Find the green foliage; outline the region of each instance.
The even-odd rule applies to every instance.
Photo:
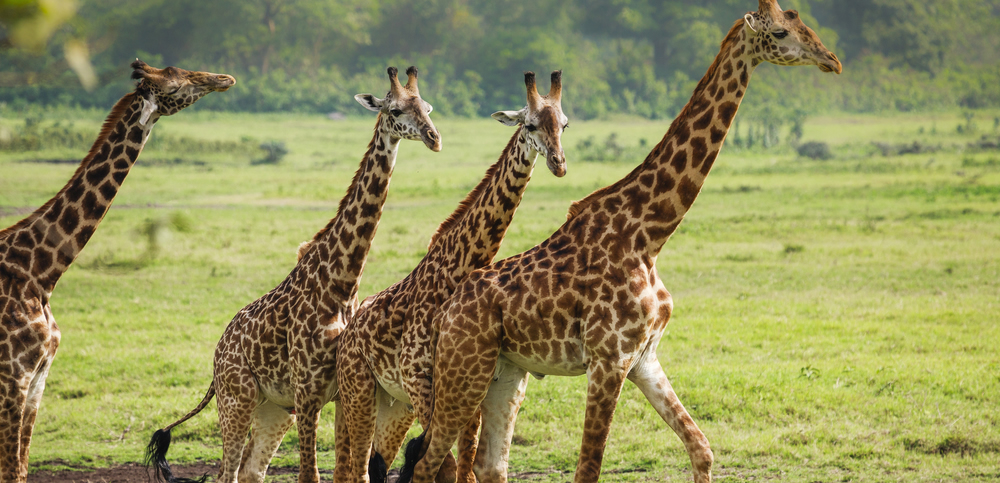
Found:
[[[803,123],[802,143],[826,142],[838,155],[824,162],[800,158],[792,149],[723,149],[693,209],[657,258],[658,272],[674,298],[674,312],[657,354],[682,402],[712,443],[718,480],[843,481],[994,481],[1000,434],[994,403],[1000,387],[995,346],[1000,270],[995,248],[1000,236],[1000,174],[995,147],[970,148],[983,134],[958,134],[953,127],[967,121],[961,112],[933,114],[812,116]],[[32,469],[57,464],[87,467],[137,462],[152,431],[184,414],[200,400],[211,379],[213,348],[233,314],[280,282],[294,265],[296,249],[332,217],[371,136],[372,117],[333,122],[319,115],[186,112],[161,120],[102,225],[55,290],[51,304],[64,336],[47,385],[32,446]],[[444,118],[434,115],[447,147],[435,154],[416,142],[404,141],[360,291],[362,298],[403,278],[425,253],[428,238],[495,160],[513,131],[489,119]],[[563,137],[570,173],[557,179],[538,166],[499,254],[505,257],[536,245],[564,221],[569,203],[626,175],[646,153],[624,154],[620,162],[584,163],[581,140],[605,141],[613,131],[617,146],[631,147],[648,138],[647,153],[667,128],[666,122],[630,120],[574,121]],[[583,429],[585,378],[550,377],[531,381],[515,427],[510,467],[522,480],[569,481],[575,468]],[[603,480],[690,482],[690,462],[681,443],[631,382],[624,385],[605,456]],[[12,224],[58,191],[76,166],[25,161],[70,156],[60,147],[27,152],[0,151],[0,227]],[[170,462],[215,461],[222,455],[215,404],[175,430]],[[206,152],[196,154],[203,164],[150,162],[187,155],[179,145],[167,150],[151,144],[166,136],[199,146],[248,144],[255,154],[261,139],[274,140],[292,148],[280,164],[247,168],[248,155]],[[160,242],[156,259],[144,259],[149,244],[136,229],[181,212],[190,229]],[[96,134],[103,111],[33,111],[43,124],[62,118]],[[320,466],[333,467],[334,407],[329,404],[320,419]],[[939,151],[881,156],[872,141],[910,147],[917,139]],[[275,466],[298,464],[294,429],[278,450]],[[973,112],[980,131],[988,129],[998,112]],[[23,122],[4,117],[0,126],[15,127]]]
[[[613,162],[622,161],[633,162],[637,159],[643,159],[650,148],[645,138],[640,139],[637,146],[625,146],[620,143],[617,132],[611,132],[603,142],[596,141],[594,136],[590,136],[579,141],[576,146],[575,159],[582,161]]]
[[[833,155],[827,143],[816,141],[811,141],[800,145],[795,149],[800,156],[818,160],[826,160],[832,158]]]
[[[85,134],[75,129],[72,122],[63,123],[59,121],[52,123],[43,123],[41,118],[29,116],[24,118],[24,125],[17,126],[12,129],[7,127],[0,127],[0,149],[17,152],[38,150],[44,146],[51,148],[58,147],[77,149],[85,149],[89,147],[92,140],[87,138]]]
[[[105,108],[129,88],[127,63],[137,55],[150,63],[229,73],[239,78],[236,86],[224,95],[209,96],[194,108],[251,112],[358,113],[352,95],[386,90],[385,67],[416,65],[421,69],[421,93],[443,115],[472,117],[524,105],[520,74],[527,69],[543,74],[556,69],[565,70],[564,111],[578,119],[604,118],[622,113],[653,119],[670,119],[682,107],[718,51],[723,34],[756,2],[730,0],[657,2],[646,0],[541,0],[530,4],[476,0],[439,0],[366,2],[362,0],[174,0],[140,0],[129,2],[83,2],[76,18],[55,31],[43,56],[22,48],[0,48],[0,102],[18,110],[32,104]],[[835,111],[858,112],[931,111],[963,106],[972,110],[1000,106],[1000,10],[993,3],[968,0],[929,3],[916,0],[785,0],[781,6],[794,9],[846,63],[843,76],[822,75],[814,69],[758,69],[772,88],[755,87],[754,103],[815,114]],[[75,38],[87,38],[100,83],[88,93],[65,67],[62,45]],[[759,124],[754,142],[773,144],[774,128]]]
[[[266,153],[264,158],[255,160],[250,164],[276,164],[280,162],[288,152],[288,148],[286,147],[284,142],[278,141],[271,141],[261,144],[259,147]]]

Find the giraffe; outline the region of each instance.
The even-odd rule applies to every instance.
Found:
[[[297,423],[300,451],[299,482],[319,482],[316,454],[316,436],[320,409],[336,395],[336,340],[357,307],[357,293],[366,258],[379,221],[401,139],[420,140],[432,151],[441,151],[441,138],[429,116],[432,107],[419,96],[416,67],[409,67],[407,85],[401,85],[394,67],[388,68],[391,89],[383,100],[368,94],[354,96],[359,103],[378,114],[372,140],[334,218],[308,242],[299,247],[299,262],[277,287],[240,310],[225,329],[214,354],[214,377],[203,400],[186,416],[154,433],[147,448],[146,463],[155,465],[157,480],[190,481],[173,477],[165,458],[170,443],[170,430],[202,410],[216,394],[223,444],[223,454],[217,482],[263,482],[269,463],[288,428]]]
[[[782,11],[775,0],[759,0],[759,9],[737,20],[723,41],[719,54],[661,141],[638,167],[619,181],[571,205],[567,220],[552,236],[532,249],[470,273],[434,319],[437,338],[433,376],[433,416],[423,435],[407,445],[407,464],[398,482],[429,482],[461,430],[478,406],[483,408],[481,441],[510,438],[528,372],[539,375],[587,376],[587,399],[583,438],[574,482],[597,482],[613,415],[625,378],[633,382],[684,444],[692,463],[695,482],[710,482],[713,457],[708,441],[681,404],[657,359],[656,349],[672,310],[672,299],[656,272],[656,256],[694,202],[718,154],[755,67],[765,61],[780,65],[817,65],[821,71],[841,73],[842,65],[810,28],[804,25],[794,10]],[[476,475],[480,482],[506,481],[506,454],[488,459],[481,450],[476,457]],[[495,418],[485,415],[491,406],[499,413]]]
[[[139,81],[134,90],[121,98],[114,106],[103,124],[97,139],[67,184],[51,199],[27,217],[0,232],[0,386],[0,482],[25,482],[27,477],[30,440],[48,374],[62,335],[51,313],[50,298],[57,283],[95,232],[147,140],[153,126],[161,116],[172,115],[211,92],[224,91],[236,83],[232,76],[183,70],[175,67],[154,68],[137,59],[132,64],[132,78]]]
[[[566,166],[560,138],[569,121],[561,110],[561,71],[553,71],[548,96],[538,94],[534,72],[526,72],[527,107],[517,111],[502,111],[492,114],[493,118],[508,126],[518,126],[497,162],[490,167],[481,181],[438,228],[430,242],[427,254],[407,277],[364,301],[355,317],[342,334],[338,349],[338,382],[341,392],[338,408],[346,433],[337,435],[336,481],[367,481],[365,470],[375,433],[375,459],[384,468],[384,457],[394,458],[416,414],[424,425],[430,420],[429,396],[432,388],[423,371],[432,367],[430,346],[432,317],[462,279],[472,270],[488,265],[496,254],[530,179],[537,156],[542,154],[550,171],[557,177],[565,176]],[[386,470],[374,468],[370,479],[384,481]],[[454,481],[453,461],[439,478]],[[471,478],[471,471],[465,469],[465,479]],[[477,423],[470,431],[474,434],[478,427]]]

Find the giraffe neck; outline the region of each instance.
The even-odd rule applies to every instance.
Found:
[[[310,290],[325,301],[331,298],[337,303],[348,304],[356,298],[364,266],[381,216],[397,155],[400,139],[392,137],[389,130],[389,121],[380,113],[377,120],[374,135],[346,194],[341,201],[336,215],[314,238],[308,251],[303,254],[295,270],[304,275]]]
[[[538,153],[529,146],[523,126],[515,132],[497,162],[490,167],[481,181],[467,196],[453,213],[441,224],[431,240],[426,259],[443,264],[434,266],[434,275],[449,274],[456,283],[469,272],[490,263],[498,251],[530,179]]]
[[[756,65],[751,62],[750,45],[741,20],[731,29],[713,63],[695,89],[691,98],[671,125],[664,137],[641,164],[619,182],[596,192],[571,206],[570,219],[585,211],[604,214],[619,236],[629,240],[628,244],[633,250],[654,258],[678,226],[698,195],[721,148],[747,87],[751,75]]]
[[[159,117],[155,112],[143,126],[139,121],[143,105],[140,97],[131,92],[118,101],[105,121],[97,140],[72,177],[59,193],[28,217],[0,232],[0,248],[7,248],[2,261],[10,267],[18,267],[22,275],[37,282],[44,293],[50,294],[61,276],[69,267],[89,240],[102,220],[148,138],[150,130]]]

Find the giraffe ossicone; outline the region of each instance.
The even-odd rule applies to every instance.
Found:
[[[618,182],[598,190],[572,205],[566,221],[554,234],[534,248],[470,273],[436,314],[433,324],[437,335],[434,358],[432,417],[422,436],[411,441],[399,483],[430,483],[459,435],[479,409],[483,412],[480,446],[486,441],[503,441],[496,446],[509,448],[513,423],[524,394],[526,374],[587,375],[587,404],[580,452],[574,482],[598,481],[612,418],[625,378],[633,382],[684,444],[690,458],[696,483],[710,483],[713,455],[706,438],[679,401],[657,358],[656,350],[673,308],[672,298],[657,273],[656,257],[697,197],[720,150],[756,66],[765,61],[781,65],[817,65],[822,71],[841,73],[842,65],[794,10],[782,11],[774,0],[759,0],[757,11],[736,21],[723,41],[718,55],[665,135],[641,164]],[[480,482],[506,482],[507,452],[477,453],[476,476]],[[497,417],[486,418],[486,407],[496,408]]]
[[[339,336],[358,307],[357,293],[365,263],[385,202],[401,139],[421,141],[431,151],[441,150],[441,137],[428,115],[433,108],[419,96],[416,67],[407,69],[408,83],[401,85],[394,67],[387,69],[391,88],[383,99],[365,93],[355,97],[364,107],[378,112],[373,137],[334,218],[309,241],[298,246],[296,265],[279,285],[239,311],[229,323],[216,346],[213,379],[202,401],[188,414],[153,434],[146,452],[147,464],[155,466],[157,480],[176,482],[191,481],[174,477],[166,459],[171,429],[201,411],[216,396],[223,442],[223,453],[217,481],[221,483],[263,481],[271,459],[292,423],[298,428],[300,461],[299,483],[319,482],[316,454],[317,425],[321,409],[338,394],[336,350]]]
[[[31,437],[47,376],[62,335],[52,314],[49,301],[56,284],[90,239],[107,212],[147,140],[152,126],[161,115],[170,115],[190,105],[208,93],[224,91],[235,84],[235,79],[227,75],[182,70],[174,67],[155,69],[137,59],[132,64],[133,78],[139,81],[134,91],[125,95],[117,102],[104,122],[97,139],[68,183],[50,200],[27,217],[0,232],[0,347],[0,400],[5,408],[0,414],[0,482],[26,482]],[[144,112],[149,102],[172,105],[171,111],[157,114]]]
[[[528,106],[518,111],[503,111],[493,114],[494,119],[517,128],[496,163],[488,168],[483,178],[432,235],[426,255],[403,280],[366,299],[352,321],[341,336],[338,349],[338,383],[342,393],[337,404],[336,481],[364,481],[366,469],[371,482],[385,481],[387,465],[396,455],[414,419],[418,417],[423,425],[429,423],[432,389],[430,376],[433,368],[432,323],[434,315],[464,277],[473,270],[488,265],[495,257],[531,177],[537,156],[543,156],[550,171],[558,177],[566,173],[566,160],[562,145],[562,134],[568,122],[561,108],[561,70],[551,74],[551,86],[548,95],[539,95],[532,71],[524,74]],[[477,449],[476,443],[477,420],[467,425],[458,463],[449,457],[447,465],[438,471],[438,483],[457,481],[474,482],[473,463],[478,449],[490,454],[503,450],[490,442]],[[487,407],[483,417],[491,417],[495,414]]]

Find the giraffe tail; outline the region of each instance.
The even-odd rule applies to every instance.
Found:
[[[209,387],[202,401],[191,411],[180,419],[154,433],[146,449],[144,460],[144,465],[148,468],[153,465],[155,475],[154,476],[155,481],[171,483],[203,483],[209,478],[207,474],[197,479],[178,478],[173,475],[170,467],[166,460],[166,456],[171,440],[170,432],[172,428],[186,421],[204,409],[215,395],[214,381]]]
[[[407,443],[404,453],[404,463],[401,469],[396,483],[409,483],[413,479],[415,468],[420,459],[424,456],[426,449],[424,445],[427,434],[425,430],[421,435],[413,439]]]
[[[372,451],[372,454],[369,460],[368,471],[370,483],[386,483],[388,474],[388,466],[382,455],[376,451]]]

